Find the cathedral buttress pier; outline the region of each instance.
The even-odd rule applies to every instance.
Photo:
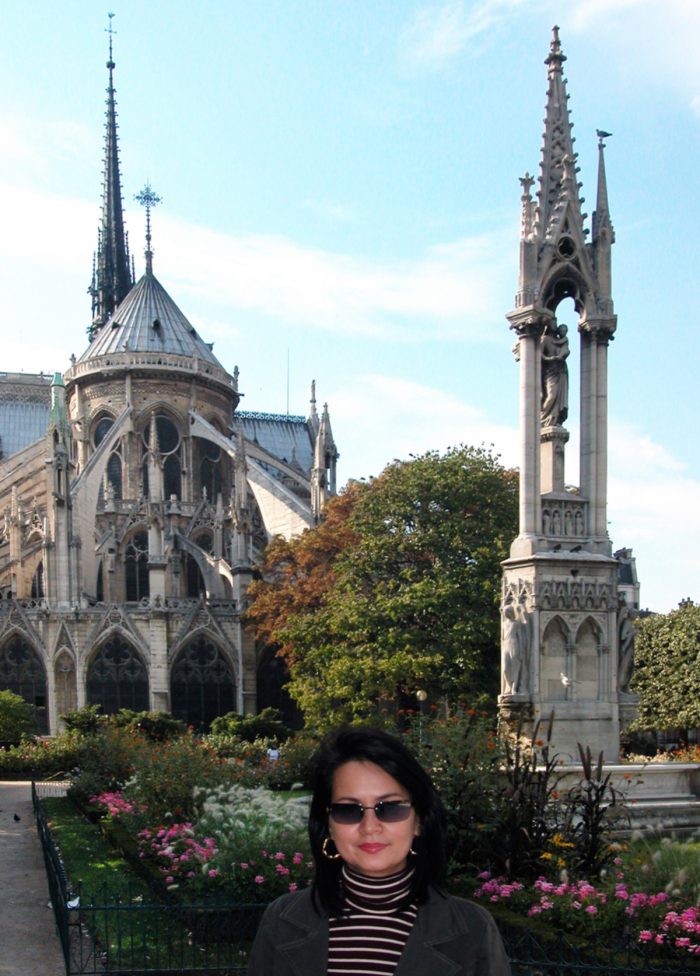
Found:
[[[629,708],[631,698],[620,679],[618,568],[607,529],[607,352],[616,327],[611,291],[610,256],[614,235],[609,213],[604,158],[604,133],[599,132],[599,162],[597,196],[590,243],[585,227],[569,113],[558,27],[554,29],[548,57],[548,91],[540,172],[536,197],[531,194],[536,180],[527,173],[522,179],[520,269],[516,308],[507,317],[516,337],[514,352],[520,371],[520,482],[519,533],[504,564],[501,611],[502,629],[502,688],[498,703],[502,722],[533,739],[545,738],[545,726],[553,719],[551,749],[564,761],[577,762],[579,742],[613,762],[618,758],[621,706]],[[579,488],[568,484],[565,474],[568,441],[570,335],[560,317],[563,310],[577,316],[579,377]]]

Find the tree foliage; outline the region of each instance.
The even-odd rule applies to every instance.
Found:
[[[248,619],[257,638],[278,645],[291,671],[289,690],[304,712],[307,722],[321,729],[336,722],[394,717],[397,702],[423,688],[434,698],[454,699],[496,693],[498,680],[500,565],[517,530],[517,477],[485,449],[458,447],[441,456],[433,451],[407,462],[395,462],[366,486],[354,483],[328,506],[325,523],[291,542],[277,543],[268,550],[262,581],[254,585]]]
[[[33,711],[30,705],[25,699],[9,690],[2,690],[0,694],[0,743],[7,745],[13,745],[18,743],[23,735],[34,730],[34,718]]]
[[[635,669],[631,687],[639,696],[639,716],[636,725],[641,728],[670,729],[675,728],[685,729],[700,726],[700,607],[687,600],[669,614],[649,616],[638,622],[635,644]]]

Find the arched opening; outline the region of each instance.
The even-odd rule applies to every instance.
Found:
[[[37,732],[41,734],[48,734],[47,691],[46,672],[44,666],[33,646],[19,635],[14,635],[0,650],[0,690],[8,690],[21,697],[30,704],[33,710]]]
[[[273,707],[279,711],[285,724],[291,728],[303,728],[303,716],[297,705],[290,697],[285,687],[289,679],[289,673],[284,659],[278,656],[273,648],[265,648],[260,657],[257,672],[257,706],[258,712],[267,707]]]
[[[234,710],[236,706],[236,688],[232,668],[221,650],[204,635],[191,640],[179,653],[171,670],[171,710],[173,715],[190,725],[205,729],[209,728],[213,719]]]
[[[596,700],[600,697],[599,640],[599,630],[592,620],[587,619],[579,629],[576,636],[576,698],[580,700]]]
[[[105,491],[106,487],[114,500],[121,500],[123,496],[123,475],[122,458],[119,450],[113,450],[109,457],[106,468],[106,485],[104,482],[100,489],[99,504],[103,506],[105,499]],[[98,420],[93,433],[93,442],[95,449],[102,442],[115,422],[111,416],[105,415]]]
[[[124,563],[126,587],[126,602],[137,602],[149,596],[148,551],[148,534],[144,529],[133,534],[125,545]]]
[[[99,704],[105,714],[112,714],[124,707],[136,711],[144,711],[149,709],[149,685],[147,669],[143,659],[131,644],[122,635],[114,635],[101,645],[92,659],[87,674],[87,692],[88,704]]]
[[[570,680],[568,673],[568,632],[562,620],[557,617],[549,622],[543,634],[540,657],[540,687],[544,698],[551,701],[565,700],[568,696],[567,692]]]
[[[31,598],[34,600],[39,600],[44,599],[46,595],[45,591],[44,568],[43,560],[38,563],[38,564],[32,579],[31,590]]]
[[[198,598],[206,593],[206,586],[202,573],[196,560],[191,554],[185,552],[185,575],[188,598]],[[206,530],[200,532],[192,541],[196,543],[203,551],[209,554],[213,553],[213,536],[210,531]]]
[[[56,715],[59,716],[73,710],[77,709],[77,686],[75,666],[72,654],[64,648],[57,656],[54,667],[55,700],[56,704]]]
[[[180,499],[182,492],[181,443],[180,433],[174,422],[168,417],[163,414],[157,414],[155,420],[158,449],[162,464],[163,476],[163,492],[165,499],[169,499],[173,495]],[[151,425],[149,420],[143,431],[143,439],[145,446],[143,468],[144,494],[148,495],[149,489],[147,452],[150,445]]]
[[[199,444],[200,454],[200,482],[202,497],[206,491],[207,498],[211,501],[215,501],[222,488],[221,449],[211,441],[200,440]]]

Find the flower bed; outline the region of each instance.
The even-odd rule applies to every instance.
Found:
[[[147,804],[134,802],[122,791],[106,791],[92,798],[93,806],[102,812],[106,830],[128,858],[139,861],[139,867],[167,892],[179,891],[182,895],[221,892],[236,900],[247,903],[266,902],[280,894],[306,886],[312,877],[312,864],[306,834],[306,804],[298,799],[288,799],[261,788],[251,789],[235,784],[207,790],[194,788],[193,805],[199,812],[197,818],[154,823]]]
[[[642,945],[652,945],[662,950],[677,950],[700,958],[700,906],[688,904],[662,890],[651,894],[635,889],[626,882],[622,866],[622,859],[618,858],[613,879],[609,882],[569,881],[564,871],[558,884],[541,877],[530,885],[492,877],[488,871],[479,875],[480,884],[473,892],[474,899],[486,902],[492,909],[498,906],[521,916],[545,919],[553,930],[583,938],[587,944],[595,944],[626,934]]]

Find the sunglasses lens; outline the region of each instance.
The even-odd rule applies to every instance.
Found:
[[[375,808],[377,817],[381,822],[394,823],[404,821],[409,817],[411,808],[410,802],[402,801],[388,801],[378,803]]]
[[[336,823],[345,825],[354,824],[358,824],[362,820],[364,813],[363,807],[358,804],[352,803],[338,803],[336,804],[331,804],[328,809],[331,817]]]

